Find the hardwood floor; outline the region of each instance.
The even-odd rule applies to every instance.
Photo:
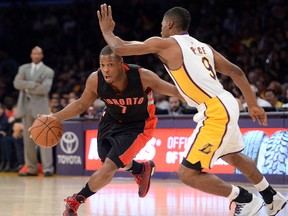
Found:
[[[153,178],[150,190],[148,194],[145,198],[139,198],[137,192],[137,187],[132,178],[114,178],[112,183],[87,200],[85,204],[80,206],[78,213],[79,216],[174,216],[229,216],[229,203],[228,199],[211,195],[189,188],[177,180],[164,180]],[[0,173],[0,216],[53,216],[62,215],[64,208],[64,204],[63,199],[70,195],[79,191],[90,177],[86,176],[82,177],[60,176],[46,177],[41,176],[35,177],[20,177],[15,173]],[[288,198],[288,187],[274,187]],[[288,206],[287,206],[276,216],[288,216]],[[243,187],[256,193],[254,187],[242,184]],[[266,215],[264,207],[259,215],[262,216]]]

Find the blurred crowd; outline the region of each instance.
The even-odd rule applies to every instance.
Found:
[[[56,72],[50,96],[50,108],[52,113],[60,110],[68,104],[79,98],[84,87],[87,76],[99,67],[98,58],[100,50],[106,45],[99,28],[96,12],[103,1],[60,1],[49,1],[13,1],[7,4],[0,3],[0,167],[0,171],[8,171],[19,170],[24,163],[23,152],[23,128],[14,112],[18,93],[13,87],[12,83],[19,66],[24,63],[30,62],[29,55],[31,48],[37,45],[43,48],[44,54],[44,62]],[[192,21],[189,33],[198,39],[209,44],[237,65],[242,68],[250,82],[252,90],[256,94],[258,103],[268,111],[288,110],[288,2],[284,0],[269,0],[265,1],[237,0],[232,1],[218,0],[205,0],[201,1],[187,0],[154,0],[148,3],[144,0],[134,0],[124,4],[121,0],[105,1],[112,5],[116,26],[115,32],[123,38],[129,40],[139,39],[143,40],[153,35],[160,36],[162,15],[165,11],[174,6],[181,6],[186,8],[191,12]],[[176,98],[155,94],[155,102],[157,109],[157,114],[177,115],[195,113],[195,108],[187,106]],[[125,63],[135,63],[152,70],[165,80],[171,81],[160,61],[153,54],[143,56],[133,56],[124,58]],[[228,77],[219,74],[219,79],[225,89],[229,90],[237,98],[241,112],[247,111],[247,105],[240,91]],[[100,116],[104,106],[103,102],[97,99],[86,112],[79,117],[92,118]],[[16,161],[12,165],[10,161]]]
[[[160,36],[162,15],[167,9],[177,5],[189,9],[192,16],[192,21],[189,33],[198,39],[209,44],[233,62],[243,69],[252,85],[251,87],[259,99],[265,101],[263,106],[273,107],[270,110],[279,110],[284,109],[288,102],[288,16],[288,4],[286,0],[251,1],[247,0],[225,1],[205,0],[201,1],[183,0],[174,0],[170,1],[156,0],[148,3],[144,0],[134,0],[126,4],[119,0],[105,1],[113,6],[113,13],[116,23],[116,33],[126,39],[136,39],[143,40],[153,35]],[[99,28],[96,12],[103,1],[65,1],[62,5],[60,0],[53,4],[41,1],[33,1],[33,4],[28,1],[14,1],[0,7],[0,100],[9,111],[14,107],[18,92],[13,88],[12,82],[17,72],[19,65],[31,61],[28,59],[31,48],[37,45],[43,48],[45,64],[54,69],[55,75],[50,97],[51,101],[51,113],[59,110],[80,96],[88,75],[99,67],[98,58],[100,50],[106,45]],[[188,107],[176,99],[155,95],[158,114],[167,114],[176,115],[196,112],[194,108]],[[135,63],[152,70],[165,80],[171,81],[159,60],[152,55],[125,57],[125,63]],[[233,93],[238,100],[241,111],[247,111],[244,98],[239,90],[228,77],[219,74],[219,78],[225,89]],[[98,117],[105,104],[97,99],[81,117]]]

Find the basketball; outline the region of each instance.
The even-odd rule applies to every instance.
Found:
[[[31,137],[35,143],[41,147],[45,148],[49,148],[54,146],[58,144],[61,139],[63,132],[63,127],[60,121],[59,121],[54,117],[50,115],[42,115],[35,120],[30,128],[30,131]]]

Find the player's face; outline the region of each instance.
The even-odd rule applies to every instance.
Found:
[[[117,81],[121,75],[122,73],[122,63],[123,63],[122,59],[117,58],[114,54],[109,54],[111,55],[100,55],[99,61],[101,72],[102,70],[103,76],[104,78],[107,83],[112,84],[112,83]]]
[[[161,23],[161,27],[162,25],[161,30],[161,34],[162,38],[166,38],[169,37],[168,30],[169,30],[168,23],[168,19],[165,17],[163,17],[163,19]]]

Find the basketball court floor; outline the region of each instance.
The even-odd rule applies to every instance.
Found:
[[[166,180],[152,178],[150,190],[145,198],[139,198],[137,191],[138,189],[136,184],[132,178],[114,178],[111,184],[107,186],[93,196],[88,199],[85,204],[80,206],[78,213],[79,216],[229,216],[229,201],[225,198],[214,196],[189,188],[177,180]],[[79,191],[84,185],[89,177],[85,176],[81,177],[61,176],[45,177],[41,175],[37,177],[20,177],[15,173],[0,173],[0,216],[61,216],[64,209],[64,204],[63,199],[70,195]],[[275,185],[276,189],[288,198],[288,187]],[[287,206],[276,216],[288,216],[288,206]],[[254,188],[249,185],[238,184],[251,191],[256,192]],[[265,216],[265,211],[264,207],[258,216]]]

